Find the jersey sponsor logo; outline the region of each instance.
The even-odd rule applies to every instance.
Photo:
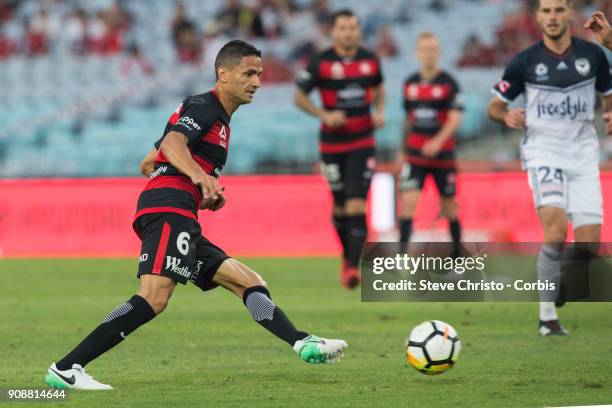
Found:
[[[548,68],[544,63],[540,63],[536,65],[535,70],[536,77],[536,81],[545,81],[549,79],[548,74]]]
[[[590,66],[590,62],[585,58],[580,58],[575,61],[575,67],[578,73],[583,76],[587,76],[589,73],[591,68]]]
[[[171,270],[181,264],[181,259],[175,257],[167,256],[166,257],[166,264],[165,269],[169,269]]]
[[[557,65],[556,69],[557,71],[566,70],[569,68],[565,62],[563,61],[562,61]]]
[[[338,91],[338,97],[345,100],[352,99],[360,99],[364,97],[365,97],[365,91],[362,87],[358,86],[352,86]]]
[[[222,125],[219,132],[220,139],[219,141],[219,145],[224,148],[227,148],[227,138],[226,129],[224,125]]]
[[[152,172],[149,176],[149,178],[153,178],[163,173],[164,173],[168,170],[168,166],[160,166],[159,168]]]
[[[429,108],[418,108],[414,109],[414,116],[417,121],[430,121],[436,119],[437,119],[437,112],[435,109]]]
[[[181,276],[188,278],[192,275],[187,266],[180,267],[181,259],[174,257],[166,256],[166,265],[165,269],[170,270],[175,273]]]
[[[177,125],[180,125],[186,128],[191,131],[194,129],[199,131],[201,128],[193,119],[187,116],[182,116],[177,123]]]
[[[579,114],[587,114],[588,104],[581,98],[572,98],[569,94],[561,103],[548,103],[538,102],[537,107],[537,112],[538,118],[551,117],[555,117],[568,118],[573,120],[577,118]]]

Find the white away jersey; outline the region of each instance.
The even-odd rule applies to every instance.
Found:
[[[527,131],[521,145],[521,156],[524,168],[547,166],[564,169],[580,168],[597,163],[599,146],[594,124],[594,115],[596,99],[596,91],[605,95],[612,94],[612,78],[608,61],[602,49],[595,44],[572,37],[571,47],[562,55],[550,51],[541,41],[517,55],[506,68],[502,80],[493,88],[493,93],[508,103],[524,92],[526,97],[526,123]]]

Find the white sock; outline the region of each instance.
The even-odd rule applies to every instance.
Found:
[[[558,248],[544,244],[538,257],[537,264],[537,269],[538,279],[543,282],[548,281],[555,284],[557,288],[560,286],[561,274],[561,267],[560,263],[561,253]],[[545,321],[556,320],[558,318],[555,305],[553,300],[556,298],[556,293],[540,292],[540,299],[545,301],[540,301],[540,320]]]
[[[539,304],[540,316],[540,320],[543,321],[557,320],[558,316],[556,310],[555,303],[553,302],[540,302]]]

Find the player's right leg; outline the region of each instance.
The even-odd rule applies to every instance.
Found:
[[[563,170],[544,166],[528,169],[528,179],[544,234],[544,241],[537,262],[537,274],[540,281],[548,280],[560,288],[561,280],[561,259],[568,227],[568,219],[566,211],[567,205],[567,176]],[[558,293],[540,292],[539,332],[542,336],[555,335],[568,335],[560,324],[555,305],[555,301]]]
[[[424,168],[405,163],[402,168],[399,179],[400,212],[399,219],[400,231],[399,242],[410,243],[413,226],[413,221],[421,191],[427,174]]]
[[[297,329],[281,309],[273,302],[266,282],[255,272],[242,263],[232,258],[227,258],[220,265],[212,277],[212,282],[216,285],[222,286],[242,299],[252,318],[267,330],[290,345],[301,359],[309,363],[333,363],[339,361],[348,345],[344,340],[320,338]],[[202,288],[211,287],[208,283],[201,280],[195,283]],[[211,260],[216,257],[216,247],[210,247]],[[203,272],[202,277],[209,276],[209,273]]]
[[[350,245],[349,233],[350,227],[350,219],[346,213],[345,208],[345,182],[344,167],[346,159],[346,154],[323,154],[321,164],[322,173],[327,182],[332,193],[333,199],[332,222],[337,233],[337,235],[342,247],[342,255],[340,273],[340,280],[343,285],[347,286],[346,278],[349,267]]]
[[[183,266],[192,265],[195,258],[195,245],[190,245],[191,236],[200,234],[199,225],[195,221],[178,214],[146,214],[135,221],[135,226],[142,241],[142,245],[138,275],[140,279],[140,290],[128,300],[111,311],[95,329],[71,351],[64,357],[49,367],[45,381],[50,387],[87,390],[104,390],[112,388],[95,380],[83,370],[86,365],[117,345],[140,326],[148,322],[165,309],[177,282],[186,283],[188,279]]]

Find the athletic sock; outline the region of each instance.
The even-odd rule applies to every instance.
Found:
[[[365,214],[360,215],[355,215],[347,217],[348,221],[347,223],[348,229],[347,231],[348,251],[347,257],[350,267],[358,267],[363,247],[367,238],[367,227]]]
[[[455,219],[449,219],[449,229],[453,245],[453,249],[452,254],[453,257],[459,257],[461,253],[460,245],[461,241],[461,226],[459,221],[456,217]]]
[[[341,243],[343,251],[343,258],[347,258],[348,249],[347,230],[347,217],[343,216],[333,215],[333,224],[335,228]]]
[[[263,286],[254,286],[245,290],[243,297],[243,301],[253,319],[270,332],[286,342],[293,347],[294,343],[307,337],[308,333],[297,330],[293,324],[279,307],[275,305],[271,298],[269,291]]]
[[[72,368],[73,364],[78,364],[84,367],[91,361],[98,357],[118,344],[140,326],[148,322],[156,316],[154,311],[145,299],[135,294],[131,299],[120,305],[107,315],[100,325],[93,331],[79,344],[61,360],[56,363],[58,370],[66,370]]]
[[[400,238],[399,242],[405,242],[405,243],[409,242],[412,234],[413,218],[400,218]]]
[[[459,244],[461,241],[461,226],[459,221],[456,217],[455,219],[449,219],[449,228],[451,237],[454,244]]]
[[[547,280],[552,283],[554,283],[557,288],[560,286],[561,276],[561,254],[560,250],[551,246],[544,244],[539,254],[537,262],[537,271],[538,279],[543,282]],[[540,320],[544,321],[557,320],[558,318],[554,301],[556,296],[547,293],[544,299],[547,301],[540,301]],[[541,293],[539,298],[543,298],[542,293]]]

